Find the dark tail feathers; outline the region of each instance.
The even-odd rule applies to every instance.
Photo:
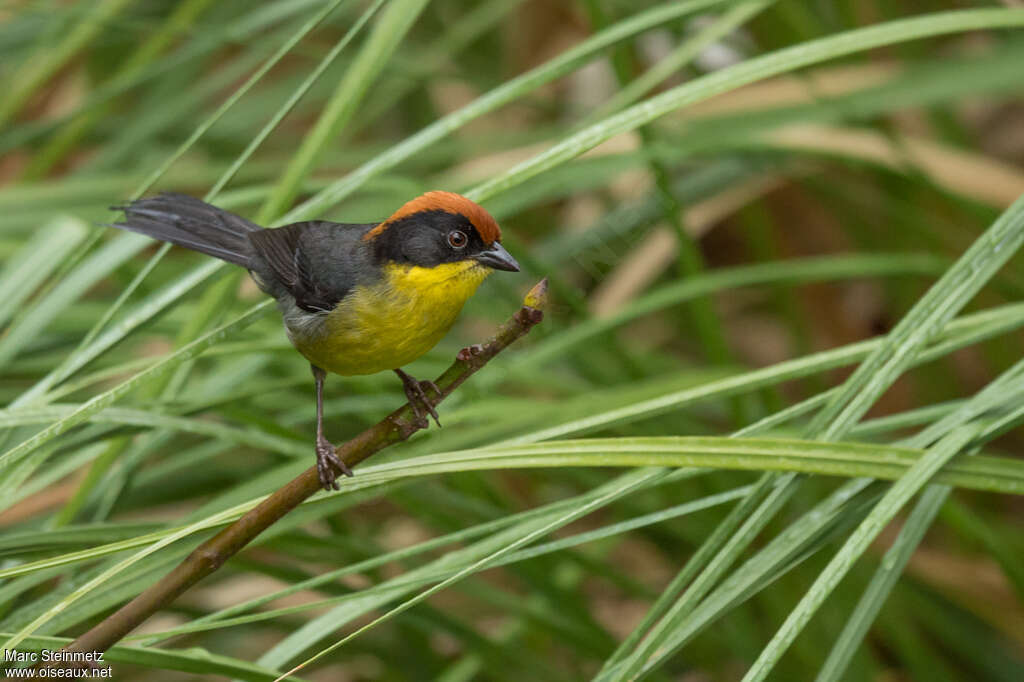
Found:
[[[213,256],[248,268],[250,249],[247,234],[261,229],[261,227],[237,215],[213,206],[193,197],[175,193],[164,193],[155,197],[137,200],[124,207],[114,207],[125,212],[125,221],[113,224],[114,227],[136,232]]]

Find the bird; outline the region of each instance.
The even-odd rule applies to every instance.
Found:
[[[328,490],[339,489],[336,472],[353,475],[324,434],[323,387],[328,372],[344,376],[365,375],[390,370],[398,376],[419,425],[427,426],[426,412],[440,425],[438,414],[427,396],[428,389],[441,394],[434,382],[417,380],[401,369],[433,348],[453,325],[467,300],[494,270],[519,272],[519,264],[501,244],[501,228],[487,210],[464,196],[448,191],[430,191],[409,201],[384,220],[374,223],[338,223],[315,219],[266,229],[236,214],[182,193],[164,193],[111,208],[124,213],[124,219],[110,225],[190,249],[245,268],[260,289],[276,299],[289,341],[310,364],[316,396],[316,465],[321,485]]]

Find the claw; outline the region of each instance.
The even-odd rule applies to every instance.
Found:
[[[419,425],[425,428],[428,424],[423,410],[433,418],[438,427],[440,427],[439,415],[427,396],[426,389],[431,389],[440,397],[442,392],[433,381],[427,380],[419,381],[400,370],[394,370],[402,380],[405,394]]]
[[[336,480],[336,471],[341,471],[344,475],[352,477],[353,473],[343,460],[338,457],[332,444],[324,438],[318,438],[316,444],[317,469],[320,481],[326,491],[341,489]]]

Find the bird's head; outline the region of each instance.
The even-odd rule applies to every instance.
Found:
[[[362,238],[372,245],[374,255],[378,263],[443,269],[461,272],[473,270],[488,274],[491,270],[519,271],[519,264],[500,243],[501,231],[496,221],[486,210],[474,202],[458,194],[442,191],[431,191],[406,203],[386,220],[369,230]]]

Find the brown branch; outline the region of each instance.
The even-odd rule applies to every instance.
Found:
[[[202,544],[163,578],[65,647],[69,651],[104,651],[120,640],[154,613],[166,606],[190,587],[214,571],[266,529],[321,488],[315,465],[304,472],[215,536]],[[431,394],[428,400],[436,406],[490,360],[541,321],[546,300],[547,282],[545,278],[530,290],[521,307],[488,342],[462,349],[451,366],[435,381],[441,395]],[[351,468],[385,447],[404,440],[426,425],[426,420],[417,420],[410,406],[406,404],[352,439],[336,448],[337,455]]]

